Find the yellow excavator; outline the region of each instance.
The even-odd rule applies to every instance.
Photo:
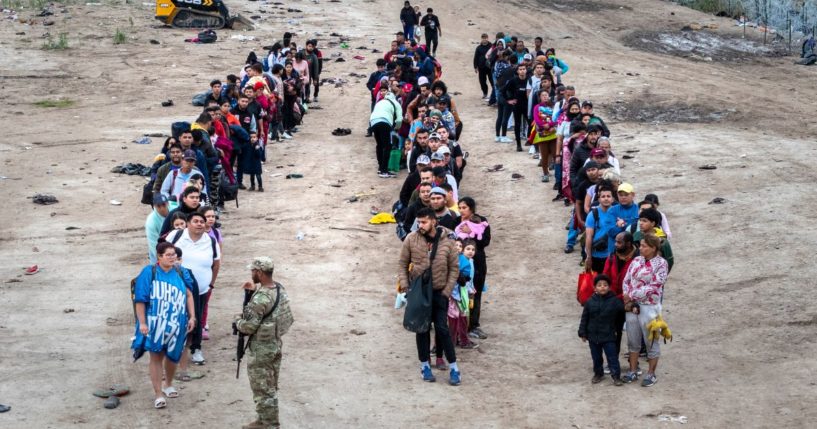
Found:
[[[156,0],[156,9],[155,18],[167,25],[177,28],[216,29],[226,28],[241,29],[253,29],[253,23],[240,15],[231,16],[223,0]]]

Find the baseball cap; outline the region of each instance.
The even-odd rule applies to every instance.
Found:
[[[439,152],[436,152],[431,155],[431,160],[435,160],[442,161],[444,160],[444,156],[443,154]]]
[[[441,136],[438,133],[434,132],[430,134],[428,139],[430,140],[434,139],[439,140],[441,140]]]
[[[432,109],[429,113],[429,117],[442,117],[442,113],[440,110],[436,109]],[[432,133],[432,134],[436,134],[436,133]],[[439,138],[439,135],[437,134],[438,136]]]
[[[413,88],[412,84],[408,83],[405,83],[402,88],[403,91],[407,93],[411,92]]]
[[[194,151],[190,149],[187,150],[183,152],[183,159],[188,160],[195,160],[197,159],[196,155]]]
[[[428,78],[424,76],[420,76],[422,77],[418,78],[418,85],[428,84],[429,82]]]
[[[443,188],[439,187],[433,187],[431,191],[431,194],[438,194],[444,196],[448,195],[447,194],[445,190]]]
[[[437,153],[446,154],[450,154],[451,152],[449,147],[447,146],[442,146],[438,148]]]
[[[532,58],[533,58],[531,54],[525,54],[523,57],[524,60],[532,60]]]
[[[605,155],[606,155],[606,153],[603,149],[599,148],[593,148],[590,154],[592,158],[593,157]]]
[[[416,163],[419,164],[426,165],[430,163],[430,159],[427,155],[423,154],[419,156],[418,157]]]
[[[618,194],[623,192],[629,194],[634,193],[634,187],[630,183],[624,182],[619,185],[617,190]]]
[[[593,107],[593,105],[592,101],[586,100],[582,102],[581,106],[584,107]]]
[[[153,197],[153,206],[163,205],[168,203],[168,197],[160,193],[159,194],[155,194]]]
[[[253,85],[253,89],[256,90],[263,89],[264,85],[264,83],[262,82],[257,82]]]
[[[247,269],[256,269],[264,272],[271,273],[274,269],[274,264],[271,258],[267,257],[256,257],[247,267]]]
[[[594,168],[597,169],[600,167],[599,164],[594,161],[590,160],[592,161],[587,162],[584,167],[585,169],[586,170]]]

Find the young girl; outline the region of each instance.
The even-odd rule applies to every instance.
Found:
[[[255,191],[256,189],[255,182],[258,181],[258,192],[264,192],[262,180],[262,167],[261,163],[263,147],[259,141],[258,133],[250,133],[250,143],[252,148],[247,156],[247,162],[245,167],[243,173],[249,175],[251,184],[249,191]]]
[[[468,335],[468,322],[469,312],[471,305],[470,298],[476,293],[473,283],[473,279],[475,272],[473,257],[476,252],[476,242],[470,238],[465,240],[457,240],[457,247],[460,252],[459,257],[459,275],[455,286],[450,297],[448,311],[449,327],[453,342],[460,347],[467,349],[473,349],[478,347],[478,343],[472,342]]]

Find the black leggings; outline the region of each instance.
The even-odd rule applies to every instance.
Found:
[[[482,91],[484,97],[488,95],[488,83],[490,82],[493,88],[493,83],[491,77],[491,69],[484,67],[478,67],[478,76],[480,87]]]
[[[376,156],[378,164],[378,172],[387,172],[391,148],[391,127],[388,123],[380,122],[371,127],[376,141]]]
[[[514,127],[514,133],[516,142],[518,147],[521,147],[521,136],[527,137],[527,131],[525,110],[525,106],[520,106],[518,102],[516,106],[508,106],[513,109]]]
[[[443,295],[441,291],[435,290],[432,295],[432,321],[434,325],[437,352],[439,353],[440,348],[445,351],[446,360],[450,363],[456,363],[456,356],[453,342],[451,338],[449,330],[447,313],[448,309],[448,299]],[[416,343],[420,362],[425,362],[429,360],[431,339],[430,330],[426,332],[416,334]]]

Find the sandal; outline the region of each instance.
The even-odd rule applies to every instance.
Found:
[[[173,386],[169,386],[167,387],[162,389],[162,391],[167,398],[175,398],[179,397],[179,392]]]
[[[157,409],[161,409],[166,407],[166,401],[164,397],[159,397],[155,399],[154,404],[154,408]]]
[[[179,373],[175,375],[174,379],[177,381],[188,382],[192,380],[191,376],[186,372],[179,372]]]
[[[92,394],[100,398],[108,398],[112,396],[123,396],[129,394],[129,387],[125,385],[116,384],[104,389],[100,389],[93,392]]]

